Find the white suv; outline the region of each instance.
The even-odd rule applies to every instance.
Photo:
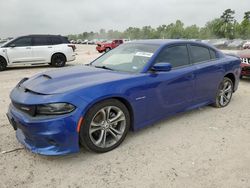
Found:
[[[75,55],[74,51],[75,49],[75,45],[70,44],[67,38],[62,36],[56,35],[27,35],[29,36],[24,36],[16,38],[4,44],[0,48],[0,71],[4,70],[8,67],[20,65],[32,65],[49,64],[56,67],[61,67],[65,66],[66,62],[75,60]]]

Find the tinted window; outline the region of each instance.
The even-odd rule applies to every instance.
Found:
[[[52,43],[53,45],[62,44],[62,41],[60,37],[51,37]]]
[[[216,53],[214,50],[210,49],[210,53],[211,59],[216,59],[217,58]]]
[[[16,47],[29,46],[31,46],[31,37],[24,37],[20,38],[16,40],[9,44],[12,45],[10,44],[15,44]]]
[[[33,37],[33,44],[34,46],[38,46],[51,45],[51,43],[48,37]]]
[[[196,46],[192,45],[190,47],[193,60],[193,63],[197,63],[210,60],[211,59],[210,57],[210,53],[208,48],[200,46]]]
[[[166,48],[161,52],[160,53],[156,60],[156,63],[165,62],[167,62],[171,64],[173,68],[175,67],[184,66],[189,64],[189,58],[188,51],[186,45],[177,45],[179,46],[175,46]]]
[[[61,37],[62,41],[62,43],[70,43],[67,37]]]

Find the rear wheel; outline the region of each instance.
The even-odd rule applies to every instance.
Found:
[[[65,66],[66,62],[66,57],[62,54],[54,54],[52,57],[51,61],[51,65],[55,67],[61,67]]]
[[[130,125],[130,116],[128,111],[125,105],[119,101],[114,99],[110,99],[99,103],[92,107],[88,112],[85,117],[85,119],[80,131],[80,141],[83,146],[92,151],[101,153],[109,151],[119,146],[125,138],[129,129]]]
[[[7,63],[5,59],[1,57],[0,58],[0,71],[4,71],[6,69],[7,65]]]
[[[215,102],[214,106],[220,108],[225,107],[230,103],[233,93],[233,83],[230,78],[225,77],[221,83],[218,90],[216,98],[216,102]]]
[[[110,48],[106,48],[105,51],[106,53],[110,51],[112,49]]]

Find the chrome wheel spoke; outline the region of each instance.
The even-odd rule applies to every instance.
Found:
[[[101,124],[98,124],[92,121],[91,123],[91,127],[101,127]]]
[[[109,132],[113,137],[117,142],[119,140],[118,136],[110,129],[109,128]]]
[[[98,140],[94,143],[99,146],[101,144],[104,137],[104,134],[105,130],[102,130]]]
[[[118,113],[114,118],[110,119],[110,123],[113,124],[115,124],[121,121],[124,121],[125,120],[125,116],[124,115],[121,111],[119,112]]]
[[[102,130],[102,129],[101,125],[100,127],[91,128],[90,133],[91,134],[92,134],[97,131]]]
[[[225,103],[227,103],[229,100],[227,96],[225,95],[223,95],[223,99],[225,99]]]
[[[225,88],[224,92],[228,92],[232,90],[232,86],[230,84]]]
[[[105,148],[106,144],[107,131],[105,129],[104,131],[103,140],[102,141],[102,145],[101,146]]]
[[[220,104],[223,105],[224,105],[224,101],[223,96],[224,95],[220,96]]]
[[[118,129],[116,129],[112,127],[110,127],[110,130],[117,135],[122,135],[122,132],[117,130]]]

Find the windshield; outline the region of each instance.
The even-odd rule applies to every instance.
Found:
[[[138,73],[142,71],[144,67],[148,62],[151,57],[152,57],[154,53],[160,46],[161,45],[148,44],[144,44],[128,43],[130,44],[125,44],[121,45],[118,47],[105,54],[91,63],[91,65],[96,67],[99,68],[103,68],[117,71],[126,72]]]

